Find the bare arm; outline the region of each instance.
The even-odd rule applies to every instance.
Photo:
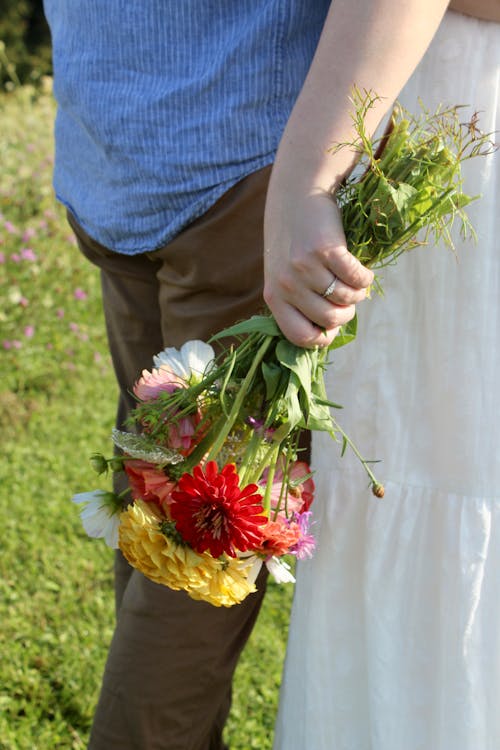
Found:
[[[500,0],[450,0],[449,9],[484,20],[500,22]]]
[[[265,225],[265,298],[284,334],[294,343],[304,346],[327,345],[334,337],[339,327],[353,316],[355,303],[364,298],[366,286],[372,281],[372,273],[363,267],[348,253],[338,210],[326,192],[336,188],[355,163],[355,154],[344,148],[334,156],[327,149],[335,142],[351,141],[354,135],[349,99],[354,83],[361,89],[373,90],[384,99],[370,111],[366,127],[372,133],[423,55],[439,24],[448,4],[447,0],[333,0],[311,68],[282,137],[273,170],[267,198]],[[321,296],[335,276],[339,277],[334,292],[327,300]]]

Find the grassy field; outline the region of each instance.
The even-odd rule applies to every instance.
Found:
[[[105,340],[97,272],[79,254],[51,189],[53,102],[49,92],[37,94],[26,87],[0,97],[0,328],[0,427],[1,431],[0,502],[0,750],[45,750],[85,748],[107,649],[113,630],[112,553],[103,543],[89,540],[81,528],[77,511],[69,501],[73,493],[97,487],[96,476],[89,467],[88,456],[95,450],[110,454],[109,434],[114,416],[115,386]],[[271,745],[292,589],[271,585],[258,623],[237,671],[234,702],[226,736],[233,750],[267,750]]]

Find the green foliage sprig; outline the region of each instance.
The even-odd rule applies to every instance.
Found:
[[[347,147],[358,151],[363,172],[347,179],[337,192],[336,197],[342,211],[343,223],[349,250],[366,266],[379,269],[395,262],[401,254],[418,246],[441,240],[453,250],[453,244],[450,229],[458,221],[462,234],[475,235],[464,208],[478,196],[471,197],[463,192],[462,164],[469,159],[490,153],[496,148],[489,135],[479,131],[477,112],[464,122],[460,118],[463,106],[441,107],[431,114],[420,102],[421,112],[414,115],[398,104],[394,110],[387,129],[383,136],[373,141],[367,135],[364,124],[366,114],[379,98],[373,94],[355,89],[352,98],[354,109],[353,120],[357,136],[352,142],[337,144],[331,152]]]

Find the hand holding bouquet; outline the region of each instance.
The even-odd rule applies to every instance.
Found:
[[[300,435],[303,430],[325,430],[355,451],[367,472],[374,495],[383,496],[383,489],[365,460],[333,417],[323,378],[330,351],[355,339],[356,320],[344,327],[329,348],[303,349],[287,341],[271,316],[259,315],[219,333],[213,340],[232,340],[217,356],[208,343],[187,342],[180,350],[166,349],[154,358],[154,370],[144,372],[133,388],[138,404],[132,415],[132,432],[114,431],[113,440],[121,455],[109,459],[94,454],[92,461],[97,471],[126,470],[133,502],[123,509],[123,497],[99,491],[77,495],[74,500],[85,505],[81,518],[90,536],[104,536],[111,546],[119,546],[130,563],[152,580],[218,606],[230,606],[244,599],[253,589],[259,569],[264,563],[279,582],[293,580],[284,556],[308,557],[315,549],[310,529],[314,487],[309,466],[301,459]],[[358,137],[355,144],[340,144],[359,149],[362,175],[348,180],[337,193],[349,249],[364,264],[376,270],[394,262],[401,253],[428,242],[430,237],[442,237],[451,248],[450,225],[458,218],[464,231],[471,231],[463,209],[471,199],[462,192],[460,166],[464,159],[487,152],[492,144],[477,130],[475,118],[464,124],[459,121],[458,107],[415,118],[398,109],[389,131],[379,142],[369,142],[363,127],[364,117],[375,98],[355,92],[355,123]]]

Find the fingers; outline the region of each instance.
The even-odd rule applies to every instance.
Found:
[[[321,328],[313,323],[294,307],[290,305],[276,305],[273,314],[278,324],[285,337],[295,345],[307,348],[326,347],[330,345],[339,331],[339,327],[335,327],[329,330]]]
[[[361,262],[350,253],[345,245],[340,244],[335,246],[325,247],[321,248],[317,251],[320,256],[323,263],[329,270],[347,285],[357,290],[363,289],[366,290],[373,281],[374,275],[372,271],[361,264]]]
[[[328,346],[340,328],[355,316],[355,305],[365,299],[367,290],[374,278],[373,272],[362,265],[347,249],[340,211],[329,195],[315,194],[295,201],[293,214],[266,209],[265,246],[265,277],[264,298],[285,336],[296,345],[305,347]]]
[[[366,298],[367,288],[361,288],[357,289],[344,283],[339,277],[332,274],[330,277],[331,282],[323,287],[323,292],[317,289],[318,293],[322,298],[327,300],[331,303],[344,306],[358,303],[362,301]]]

